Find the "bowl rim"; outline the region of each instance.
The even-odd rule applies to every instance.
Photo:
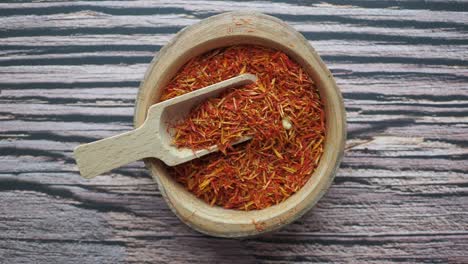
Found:
[[[318,167],[307,182],[299,191],[280,204],[262,210],[242,211],[220,208],[215,210],[229,211],[228,216],[233,217],[232,210],[244,215],[246,219],[224,219],[213,215],[209,208],[214,208],[194,196],[182,187],[186,194],[180,193],[180,189],[175,186],[168,175],[162,176],[165,172],[164,167],[161,162],[154,159],[145,159],[145,165],[150,170],[152,177],[157,183],[162,196],[171,209],[183,222],[199,232],[218,237],[245,237],[254,236],[275,230],[290,223],[303,215],[313,207],[331,185],[343,156],[346,137],[346,115],[340,90],[337,86],[331,73],[310,44],[302,35],[289,25],[277,18],[257,12],[245,11],[233,11],[212,16],[179,31],[158,53],[151,62],[140,85],[135,105],[134,118],[134,127],[140,126],[144,120],[147,108],[151,105],[148,98],[148,89],[152,89],[153,97],[160,97],[154,94],[158,92],[165,86],[163,79],[158,79],[152,84],[153,88],[148,88],[149,83],[164,60],[175,53],[179,42],[187,41],[196,34],[208,30],[210,25],[219,24],[227,25],[226,33],[221,33],[216,40],[220,40],[220,36],[224,37],[226,41],[242,38],[249,43],[257,41],[270,44],[292,56],[301,66],[308,65],[308,72],[313,71],[320,83],[319,91],[322,99],[334,104],[333,109],[326,109],[327,127],[325,150],[320,160]],[[286,46],[275,39],[259,37],[263,24],[269,24],[278,27],[270,29],[276,34],[287,34],[295,40]],[[295,54],[295,50],[299,46],[303,46],[313,63]],[[191,58],[204,52],[195,51],[208,43],[207,41],[193,44],[191,52]],[[252,18],[255,31],[251,32],[251,25],[236,25],[240,18],[247,21]],[[259,217],[259,211],[278,209],[280,213],[271,213],[271,217],[265,216]],[[295,197],[299,202],[286,208],[283,205],[302,192],[301,197]],[[330,150],[330,143],[329,129],[337,129],[330,132],[335,136],[334,149]],[[191,201],[183,205],[179,200],[178,194]],[[172,62],[169,66],[177,69],[174,73],[181,67]],[[326,166],[325,161],[333,160],[333,166]],[[210,207],[203,211],[196,211],[202,207]],[[191,195],[200,202],[190,200]],[[332,122],[329,118],[330,115],[336,119]],[[311,181],[315,181],[312,185],[308,185]],[[306,184],[310,189],[307,193]],[[158,81],[160,85],[156,88]],[[314,67],[310,66],[314,63]]]

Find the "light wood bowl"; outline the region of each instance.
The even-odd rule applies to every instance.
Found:
[[[164,164],[156,159],[146,159],[145,162],[166,201],[174,213],[185,223],[194,229],[209,235],[221,237],[248,237],[275,230],[297,219],[313,207],[330,186],[342,157],[346,138],[346,124],[345,111],[342,98],[331,73],[311,46],[303,36],[290,26],[276,18],[255,12],[232,12],[213,16],[180,31],[158,54],[151,63],[141,84],[137,98],[133,125],[138,128],[144,121],[148,110],[152,104],[158,102],[163,89],[182,66],[191,58],[216,48],[240,44],[255,44],[274,48],[285,52],[303,67],[314,80],[324,103],[326,116],[326,136],[323,154],[318,167],[303,188],[280,204],[261,210],[245,211],[226,209],[209,205],[189,192],[169,175]]]

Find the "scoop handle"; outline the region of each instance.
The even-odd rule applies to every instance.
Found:
[[[155,141],[147,137],[148,133],[145,133],[145,127],[143,126],[135,130],[107,138],[90,143],[81,145],[75,148],[74,154],[81,176],[85,178],[92,178],[100,174],[143,158],[150,157],[151,155],[150,148]]]

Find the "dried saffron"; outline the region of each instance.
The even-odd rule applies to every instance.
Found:
[[[323,106],[317,89],[309,75],[295,62],[284,53],[270,48],[250,45],[239,45],[213,50],[192,59],[184,65],[163,91],[161,101],[219,82],[246,72],[254,74],[258,77],[257,83],[231,89],[219,97],[210,99],[193,109],[185,120],[174,125],[174,144],[179,147],[187,147],[195,150],[217,145],[221,151],[168,169],[173,177],[195,195],[210,204],[234,209],[247,210],[262,209],[282,202],[300,189],[310,178],[317,166],[323,151],[325,132],[325,122]],[[233,146],[231,144],[244,135],[253,138],[248,142]]]

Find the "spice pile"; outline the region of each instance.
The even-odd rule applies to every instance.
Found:
[[[196,150],[217,144],[221,151],[168,169],[173,177],[191,192],[211,205],[217,205],[227,208],[246,210],[262,209],[280,203],[299,190],[309,179],[316,167],[322,154],[325,134],[325,123],[323,107],[318,91],[313,81],[296,62],[292,61],[285,53],[265,47],[248,45],[239,45],[214,50],[193,58],[181,69],[164,90],[161,100],[166,100],[197,89],[246,73],[255,74],[258,78],[257,83],[231,89],[218,98],[212,98],[194,109],[184,121],[173,125],[175,132],[173,143],[179,147],[186,147]],[[243,136],[251,136],[252,140],[234,146],[230,145]]]

